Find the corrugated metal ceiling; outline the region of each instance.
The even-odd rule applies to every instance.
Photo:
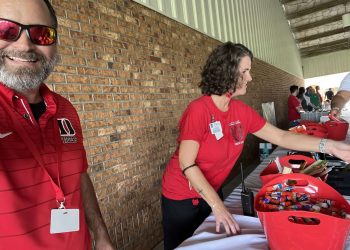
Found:
[[[295,39],[296,44],[299,49],[302,58],[320,55],[323,54],[348,49],[350,48],[350,27],[343,28],[342,15],[350,12],[350,0],[280,0],[284,10],[285,15]]]

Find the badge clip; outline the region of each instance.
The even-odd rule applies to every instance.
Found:
[[[56,200],[59,206],[58,205],[58,209],[65,209],[64,202],[65,204],[65,199],[64,197],[63,201],[60,201]]]

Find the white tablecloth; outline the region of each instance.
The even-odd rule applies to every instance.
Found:
[[[215,228],[215,219],[213,215],[211,215],[198,227],[193,236],[183,242],[177,249],[186,250],[217,250],[242,249],[246,250],[261,249],[268,249],[268,243],[259,219],[254,217],[243,216],[241,204],[241,185],[232,191],[232,193],[226,198],[224,202],[239,224],[241,229],[241,234],[233,236],[226,236],[223,229],[220,231],[224,233],[217,234]],[[256,195],[262,184],[259,177],[260,172],[268,165],[270,161],[275,159],[278,156],[286,156],[287,150],[279,147],[274,150],[272,154],[260,164],[258,166],[245,180],[246,187],[250,188]],[[350,250],[350,237],[348,237],[347,243],[345,249]],[[350,202],[350,196],[344,196],[347,201]]]

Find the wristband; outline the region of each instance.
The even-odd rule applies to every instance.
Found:
[[[190,168],[196,166],[196,163],[195,163],[191,165],[186,167],[182,170],[182,173],[185,177],[185,171],[186,171]]]
[[[338,107],[332,107],[331,110],[335,110],[339,111],[341,109]]]
[[[322,138],[319,143],[318,148],[319,146],[319,152],[324,153],[326,153],[326,149],[327,139],[323,138]]]

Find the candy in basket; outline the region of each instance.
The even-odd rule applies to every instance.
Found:
[[[278,176],[263,186],[256,196],[254,205],[257,211],[258,217],[262,222],[271,250],[320,249],[334,250],[343,249],[350,229],[350,220],[346,218],[350,211],[350,207],[346,200],[335,190],[324,182],[310,176],[303,174],[288,174]]]

